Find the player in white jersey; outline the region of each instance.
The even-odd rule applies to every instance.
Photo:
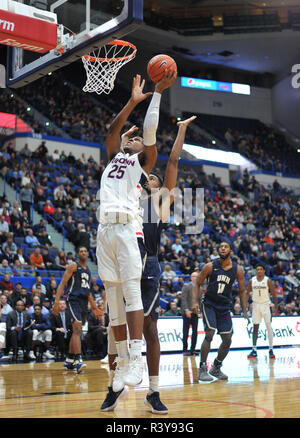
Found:
[[[275,290],[272,282],[265,274],[265,266],[259,263],[256,267],[256,275],[249,280],[247,291],[247,298],[248,300],[252,291],[252,296],[253,308],[252,312],[253,328],[253,333],[252,337],[253,343],[252,351],[248,356],[249,359],[257,357],[256,345],[258,336],[259,325],[262,319],[264,319],[268,334],[269,348],[269,357],[273,359],[275,358],[273,351],[273,333],[271,323],[272,314],[270,304],[270,292],[272,295],[275,309],[274,316],[277,316],[277,299]]]
[[[118,355],[115,373],[110,378],[114,392],[124,390],[124,384],[135,386],[141,382],[143,369],[142,360],[142,339],[144,316],[141,292],[142,259],[144,255],[142,223],[139,216],[139,199],[143,186],[157,159],[156,138],[156,132],[158,124],[161,95],[164,90],[172,85],[177,75],[166,72],[164,78],[156,84],[154,93],[143,93],[145,81],[141,81],[140,75],[136,75],[133,80],[131,98],[111,124],[105,144],[109,162],[101,177],[99,216],[99,223],[97,237],[97,258],[99,275],[103,282],[106,290],[110,321],[116,342]],[[131,137],[138,128],[134,126],[122,135],[122,148],[120,134],[130,114],[136,105],[151,95],[153,95],[144,120],[143,131],[143,138],[137,136]],[[129,329],[129,351],[127,343],[127,330],[126,321]]]

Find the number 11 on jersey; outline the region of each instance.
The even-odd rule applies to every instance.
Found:
[[[222,294],[224,290],[225,286],[225,283],[218,283],[218,292],[216,293],[221,294]]]

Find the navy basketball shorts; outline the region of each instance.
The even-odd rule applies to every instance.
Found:
[[[153,319],[158,319],[159,313],[160,298],[159,287],[159,281],[161,273],[161,269],[157,257],[147,257],[146,265],[143,271],[141,282],[141,289],[142,299],[144,310],[144,316],[146,317],[150,315]]]
[[[67,300],[67,311],[68,311],[71,318],[71,322],[73,323],[76,321],[82,323],[82,327],[84,325],[87,319],[88,307],[88,301],[83,299],[78,298],[76,299],[73,298],[72,300]]]
[[[202,309],[203,317],[203,322],[205,330],[212,329],[216,330],[218,334],[226,334],[232,332],[232,320],[229,308],[223,307],[215,306],[210,303],[205,303],[204,301]]]

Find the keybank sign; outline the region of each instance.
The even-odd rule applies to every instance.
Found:
[[[166,317],[158,319],[158,328],[161,352],[167,352],[175,351],[182,352],[182,318],[178,317]],[[272,319],[272,325],[274,337],[274,346],[300,345],[300,316],[293,316],[287,317],[283,316]],[[252,338],[253,324],[247,325],[247,321],[241,317],[233,317],[233,334],[231,348],[251,348],[252,344]],[[257,347],[268,347],[267,330],[263,321],[260,326]],[[199,351],[204,337],[203,321],[200,317],[198,325],[198,336],[196,348]],[[211,345],[212,350],[218,350],[220,343],[220,335],[215,335]],[[145,344],[142,350],[145,351]],[[189,334],[191,335],[191,328]]]

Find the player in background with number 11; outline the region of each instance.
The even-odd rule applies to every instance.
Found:
[[[247,297],[245,289],[245,280],[243,270],[238,264],[231,259],[231,245],[227,242],[221,242],[219,249],[219,254],[220,258],[204,265],[194,285],[193,294],[194,301],[192,310],[198,312],[198,305],[199,289],[208,277],[208,283],[202,304],[203,321],[205,332],[205,337],[201,347],[199,374],[198,380],[203,381],[213,381],[213,376],[221,380],[227,380],[228,378],[221,370],[222,363],[229,351],[231,343],[232,333],[232,321],[230,312],[232,305],[232,287],[237,278],[239,288],[239,292],[244,318],[250,323],[247,313]],[[212,340],[216,331],[220,334],[222,341],[212,367],[208,374],[206,362]]]

